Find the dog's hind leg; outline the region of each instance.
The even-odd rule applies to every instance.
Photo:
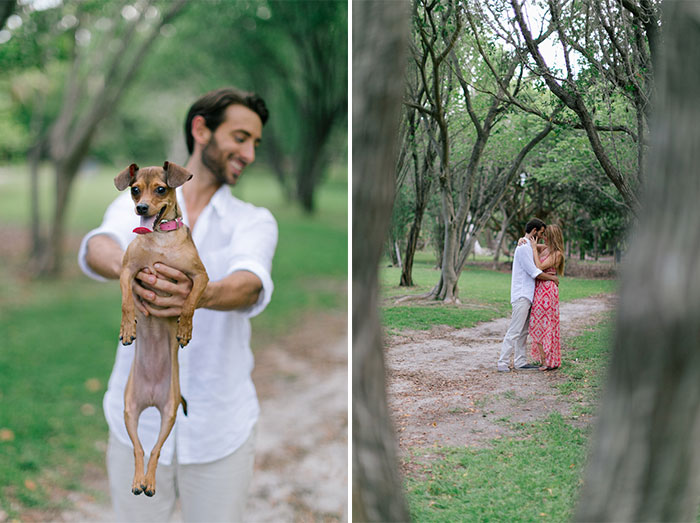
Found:
[[[134,451],[135,469],[132,485],[132,490],[133,494],[138,495],[144,490],[144,451],[138,437],[137,429],[139,416],[144,408],[132,402],[125,403],[125,404],[125,409],[124,413],[127,432],[132,442]],[[127,391],[129,388],[130,378],[127,384]]]
[[[161,415],[161,425],[158,439],[150,454],[146,474],[144,480],[144,487],[143,492],[149,497],[154,495],[156,491],[156,470],[161,449],[172,429],[176,418],[177,409],[179,402],[171,406],[172,402],[170,400],[164,409],[159,408]]]
[[[156,490],[155,486],[156,480],[156,470],[161,450],[175,423],[178,409],[183,399],[180,392],[178,358],[178,342],[171,331],[169,335],[170,349],[170,376],[163,384],[168,390],[161,389],[162,395],[158,394],[159,400],[156,401],[156,406],[160,412],[161,420],[161,425],[158,439],[150,454],[145,479],[145,484],[144,493],[148,496],[153,496]]]

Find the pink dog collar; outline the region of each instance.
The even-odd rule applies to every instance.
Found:
[[[176,219],[160,223],[158,227],[162,231],[169,231],[176,230],[185,225],[184,224],[181,217],[176,218]],[[132,230],[137,234],[146,234],[154,232],[150,228],[144,227],[138,227]]]
[[[176,219],[165,222],[161,222],[159,225],[159,229],[162,231],[170,231],[178,229],[184,225],[181,217],[176,218]]]

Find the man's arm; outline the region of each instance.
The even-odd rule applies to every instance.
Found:
[[[192,288],[192,283],[188,276],[176,269],[160,264],[156,264],[157,276],[141,270],[136,278],[148,287],[143,286],[137,281],[133,287],[134,293],[139,299],[135,300],[137,306],[143,313],[161,317],[179,316],[183,305]],[[219,281],[209,282],[197,307],[221,310],[245,309],[255,304],[258,300],[263,287],[262,283],[258,276],[249,271],[237,271]],[[99,234],[89,239],[87,245],[86,262],[95,272],[108,279],[119,279],[124,252],[116,241],[108,235]]]
[[[552,275],[544,272],[541,272],[541,273],[537,275],[536,279],[553,281],[558,287],[559,284],[559,279],[556,275]]]
[[[110,236],[105,234],[97,234],[88,240],[87,247],[87,252],[85,256],[85,260],[91,269],[101,276],[108,279],[118,279],[121,271],[122,261],[124,255],[124,251],[116,240]]]
[[[135,285],[134,292],[140,296],[144,309],[147,313],[157,317],[171,317],[180,315],[184,303],[192,288],[192,283],[188,276],[177,269],[161,264],[155,264],[156,275],[142,272],[137,276],[148,288]],[[201,298],[195,307],[225,311],[239,309],[245,309],[255,304],[258,300],[263,288],[263,284],[259,277],[248,271],[237,271],[218,281],[209,281]]]
[[[247,308],[256,304],[263,289],[263,284],[259,277],[251,272],[242,270],[233,273],[221,280],[209,283],[203,294],[199,307],[217,310],[229,310]]]

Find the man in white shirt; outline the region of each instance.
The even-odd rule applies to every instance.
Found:
[[[104,401],[105,414],[110,430],[107,463],[112,499],[117,521],[168,521],[179,496],[184,521],[241,521],[253,468],[253,442],[259,407],[250,374],[253,367],[249,319],[264,310],[272,295],[271,265],[278,237],[277,223],[269,211],[233,198],[230,189],[253,160],[269,112],[258,96],[232,88],[208,92],[191,106],[184,128],[190,157],[184,167],[195,176],[176,191],[178,202],[210,278],[194,316],[192,342],[179,354],[181,391],[188,403],[188,417],[179,410],[175,426],[162,449],[157,472],[157,495],[152,498],[132,495],[130,487],[133,470],[133,449],[124,424],[124,391],[135,349],[120,344]],[[102,225],[86,235],[80,247],[79,264],[87,275],[99,280],[118,279],[125,250],[139,221],[127,190],[108,207]],[[133,287],[138,307],[143,313],[161,317],[178,316],[192,283],[180,270],[156,264],[157,275],[142,271]],[[157,409],[148,408],[139,420],[139,437],[147,454],[155,443],[161,422]]]
[[[526,343],[528,332],[530,312],[534,295],[535,285],[535,279],[552,280],[558,285],[558,276],[544,273],[536,267],[530,242],[536,242],[539,237],[544,234],[546,225],[541,220],[534,218],[526,224],[525,243],[517,247],[514,254],[512,270],[511,293],[512,316],[510,324],[502,344],[502,348],[497,366],[498,372],[509,372],[510,357],[514,352],[514,360],[513,365],[515,370],[529,370],[538,369],[536,365],[528,364],[526,353]]]

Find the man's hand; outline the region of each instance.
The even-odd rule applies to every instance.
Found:
[[[147,268],[137,273],[133,288],[136,306],[146,316],[151,315],[158,317],[180,317],[184,303],[192,288],[192,282],[189,277],[177,269],[159,263],[154,266],[156,273],[155,275]]]

